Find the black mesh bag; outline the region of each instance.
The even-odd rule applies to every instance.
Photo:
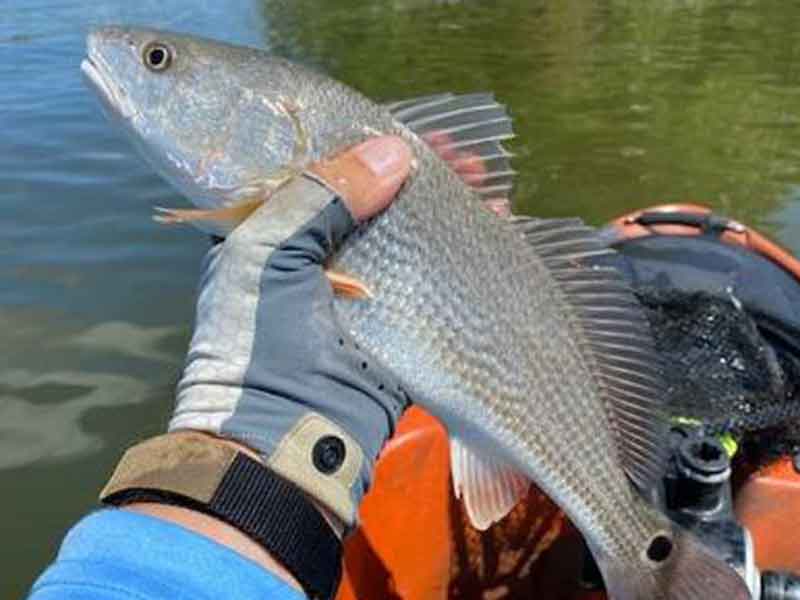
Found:
[[[701,422],[709,434],[730,433],[742,441],[759,460],[800,450],[800,282],[790,272],[764,256],[743,247],[722,241],[717,230],[694,236],[653,234],[629,239],[616,239],[613,245],[619,254],[610,261],[625,274],[646,311],[658,350],[663,354],[668,391],[667,403],[672,417]]]

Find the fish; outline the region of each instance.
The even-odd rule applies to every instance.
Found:
[[[454,490],[462,497],[472,523],[484,529],[507,514],[533,481],[560,506],[583,535],[602,573],[610,597],[616,600],[731,600],[751,597],[743,578],[690,533],[668,519],[657,507],[657,490],[664,470],[667,427],[659,362],[642,309],[614,268],[589,266],[588,259],[611,252],[581,220],[497,216],[483,202],[508,197],[514,182],[509,153],[502,144],[513,136],[510,116],[490,93],[438,94],[386,103],[376,102],[329,76],[261,50],[181,34],[141,28],[105,27],[90,32],[82,70],[111,118],[126,130],[145,158],[197,208],[163,211],[166,220],[192,222],[205,231],[224,237],[257,206],[270,207],[269,196],[315,161],[377,134],[398,134],[408,142],[414,154],[414,169],[390,208],[360,227],[335,251],[328,268],[370,294],[341,294],[335,298],[336,315],[362,351],[396,375],[407,397],[444,422],[451,438],[451,466]],[[469,180],[458,166],[477,161],[483,176]],[[278,224],[282,215],[278,206],[269,215]]]

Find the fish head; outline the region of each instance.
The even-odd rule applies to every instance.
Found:
[[[266,60],[255,50],[191,36],[148,29],[121,27],[104,27],[92,31],[87,38],[87,56],[81,65],[85,78],[100,98],[107,115],[126,130],[140,151],[156,170],[199,206],[214,208],[258,195],[291,166],[304,161],[308,146],[294,111],[299,95],[297,78],[294,65],[277,58]]]

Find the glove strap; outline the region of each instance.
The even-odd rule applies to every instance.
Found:
[[[318,510],[296,486],[276,474],[256,460],[209,436],[197,433],[183,432],[176,435],[165,435],[145,441],[126,452],[100,496],[102,503],[119,506],[137,502],[154,502],[185,507],[214,516],[234,526],[260,544],[298,580],[309,598],[329,600],[334,597],[340,581],[342,569],[342,542]]]

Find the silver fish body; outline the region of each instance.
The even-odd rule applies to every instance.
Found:
[[[410,398],[440,418],[471,454],[482,455],[534,481],[560,505],[584,535],[599,564],[613,599],[734,599],[750,597],[741,578],[643,500],[628,478],[652,484],[661,459],[658,438],[664,434],[659,408],[657,369],[647,362],[647,338],[638,308],[612,275],[583,267],[580,257],[605,251],[592,241],[588,230],[576,222],[517,221],[499,218],[483,208],[480,195],[467,186],[423,140],[397,119],[398,114],[330,78],[259,51],[186,36],[143,29],[107,28],[91,33],[85,71],[116,118],[120,119],[153,165],[199,206],[216,208],[268,192],[315,160],[376,133],[395,133],[410,141],[416,158],[416,169],[392,206],[350,238],[334,257],[334,266],[364,281],[375,297],[368,301],[337,300],[338,313],[358,344],[398,376]],[[161,72],[145,67],[142,56],[156,44],[169,50],[171,64]]]

